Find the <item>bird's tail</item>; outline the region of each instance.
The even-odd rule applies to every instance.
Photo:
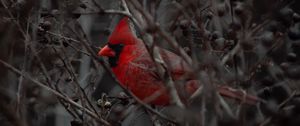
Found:
[[[254,105],[260,102],[261,100],[257,97],[253,95],[247,94],[245,91],[236,89],[226,86],[219,86],[218,89],[217,88],[219,94],[226,97],[235,99],[247,104]]]
[[[227,86],[218,86],[217,89],[217,91],[221,96],[240,101],[241,103],[245,103],[251,105],[255,105],[263,100],[253,95],[246,93],[246,91],[242,90],[235,89],[231,87]],[[191,99],[194,95],[196,95],[200,92],[201,94],[202,88],[198,83],[200,83],[196,80],[192,80],[188,82],[185,88],[186,88],[186,91],[191,95]]]

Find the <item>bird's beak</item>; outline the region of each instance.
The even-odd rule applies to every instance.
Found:
[[[106,45],[98,52],[99,57],[100,56],[114,57],[116,55],[114,50],[113,50],[109,47]]]

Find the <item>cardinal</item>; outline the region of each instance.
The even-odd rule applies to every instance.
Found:
[[[99,56],[103,56],[108,57],[108,61],[111,68],[116,77],[122,86],[127,90],[131,92],[138,98],[150,104],[155,105],[162,105],[162,106],[170,104],[170,96],[165,84],[164,83],[163,78],[161,78],[157,72],[157,68],[155,64],[145,46],[142,40],[136,37],[133,33],[130,26],[128,17],[123,17],[116,26],[114,30],[109,37],[108,42],[98,53]],[[158,50],[167,67],[166,69],[170,72],[171,78],[175,81],[185,82],[178,86],[177,87],[177,92],[183,92],[185,93],[179,93],[180,97],[183,98],[187,96],[191,96],[201,85],[195,77],[191,76],[192,68],[179,56],[174,53],[160,47]],[[218,86],[217,91],[220,95],[239,100],[249,104],[256,104],[259,99],[254,96],[244,94],[240,91],[224,86]]]

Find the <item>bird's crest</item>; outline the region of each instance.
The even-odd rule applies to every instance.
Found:
[[[138,40],[137,39],[133,33],[130,26],[129,19],[128,17],[125,17],[120,20],[120,21],[116,26],[114,30],[110,36],[109,39],[109,43],[112,44],[123,44],[127,45],[132,44],[136,44],[134,43]]]

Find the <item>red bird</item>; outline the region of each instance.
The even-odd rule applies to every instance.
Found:
[[[98,54],[100,56],[104,56],[108,57],[109,63],[111,67],[113,72],[123,87],[132,92],[136,96],[140,99],[154,105],[166,105],[170,104],[170,98],[166,88],[163,80],[157,74],[155,62],[151,58],[145,47],[144,43],[133,34],[128,21],[128,17],[124,17],[117,25],[111,35],[110,35],[108,44],[101,49]],[[187,73],[191,73],[191,69],[183,59],[179,56],[171,52],[161,48],[160,47],[159,51],[164,61],[167,65],[167,68],[170,73],[173,80],[176,81],[185,80],[183,81],[187,82],[177,89],[181,88],[189,96],[195,92],[199,86],[198,81],[191,77],[187,77]],[[240,100],[243,100],[247,103],[254,104],[259,100],[253,96],[245,95],[238,91],[231,90],[225,87],[219,87],[218,91],[221,95]],[[181,92],[180,96],[181,98],[184,96]]]

